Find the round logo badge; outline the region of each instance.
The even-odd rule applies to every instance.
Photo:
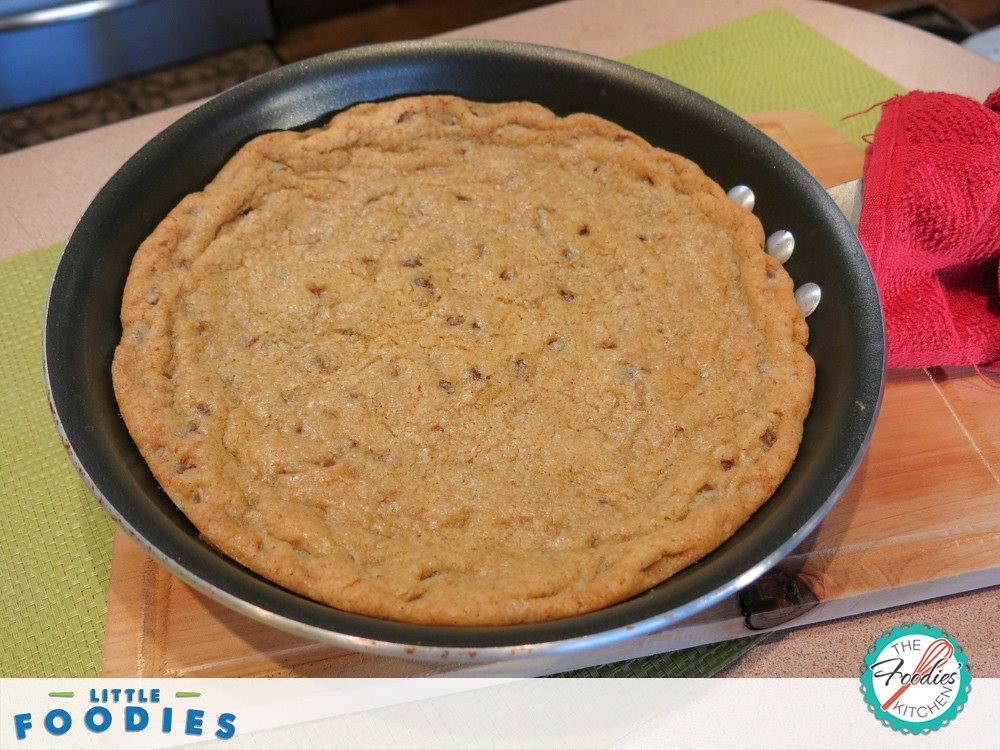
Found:
[[[912,624],[897,627],[883,634],[869,650],[862,669],[862,688],[868,707],[883,724],[903,733],[921,734],[936,730],[952,721],[963,708],[971,687],[971,678],[963,648],[945,632],[927,625]]]

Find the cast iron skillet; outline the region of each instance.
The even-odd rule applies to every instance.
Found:
[[[885,371],[884,323],[874,279],[855,234],[825,191],[791,156],[739,117],[685,88],[623,64],[559,49],[507,42],[431,41],[386,44],[334,53],[275,70],[225,92],[171,125],[133,156],[97,195],[67,244],[51,285],[44,327],[45,375],[57,426],[82,477],[110,514],[151,556],[195,588],[248,615],[288,631],[341,646],[398,656],[500,659],[575,651],[650,633],[705,608],[754,580],[799,544],[833,505],[860,463],[880,405]],[[810,352],[818,365],[815,397],[798,460],[777,493],[733,538],[703,560],[646,593],[597,612],[539,624],[480,628],[415,626],[350,614],[313,602],[258,577],[208,546],[157,485],[120,419],[110,380],[110,363],[120,335],[119,310],[124,283],[135,248],[183,195],[202,187],[240,144],[265,131],[314,125],[355,102],[439,91],[483,101],[534,100],[562,114],[584,110],[615,121],[657,145],[690,157],[726,189],[746,183],[756,194],[756,210],[767,233],[786,228],[796,237],[796,252],[786,266],[797,285],[810,281],[821,285],[824,299],[810,319]]]

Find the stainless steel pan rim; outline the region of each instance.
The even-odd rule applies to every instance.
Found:
[[[97,195],[67,244],[50,287],[43,330],[46,386],[56,425],[78,472],[108,512],[152,557],[192,587],[250,617],[295,634],[345,648],[408,658],[489,661],[578,652],[653,633],[720,601],[754,580],[800,544],[832,507],[861,464],[881,402],[885,371],[884,320],[871,270],[851,227],[821,186],[792,157],[741,118],[683,87],[627,65],[571,51],[514,42],[442,40],[384,44],[333,53],[275,70],[220,95],[172,124],[130,159]],[[136,247],[181,196],[204,185],[237,147],[254,135],[271,129],[310,127],[355,102],[443,91],[478,100],[532,99],[562,113],[586,110],[616,121],[658,145],[694,159],[725,188],[740,183],[752,186],[765,230],[787,229],[796,236],[796,252],[786,266],[796,282],[817,282],[823,289],[823,301],[810,321],[810,351],[817,363],[817,390],[799,457],[779,491],[735,536],[706,558],[646,593],[600,611],[543,623],[487,628],[417,626],[354,615],[307,600],[256,576],[206,545],[156,484],[120,420],[110,382],[110,359],[121,332],[118,315],[124,278]]]

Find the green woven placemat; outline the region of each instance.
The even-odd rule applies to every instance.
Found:
[[[45,297],[62,245],[53,245],[0,262],[0,446],[0,674],[4,677],[92,677],[100,674],[114,524],[80,479],[59,440],[47,402],[43,379],[41,335]]]
[[[860,145],[864,136],[873,132],[880,116],[879,107],[863,114],[857,114],[906,90],[783,9],[775,8],[624,57],[622,61],[662,76],[694,90],[735,112],[746,113],[787,109],[806,109]]]
[[[769,632],[743,638],[684,649],[574,670],[558,674],[552,677],[667,678],[679,677],[686,678],[710,678],[761,642],[769,637]]]

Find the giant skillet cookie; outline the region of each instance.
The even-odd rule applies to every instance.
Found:
[[[761,224],[691,163],[591,114],[560,117],[532,103],[481,104],[447,96],[423,96],[355,106],[314,131],[266,133],[244,145],[203,191],[185,197],[138,249],[126,286],[122,311],[123,335],[113,363],[114,389],[128,429],[161,486],[210,543],[264,577],[336,608],[396,621],[458,626],[537,622],[600,609],[649,588],[703,557],[730,537],[777,488],[795,459],[813,392],[814,364],[804,349],[809,335],[785,270],[764,252]]]

